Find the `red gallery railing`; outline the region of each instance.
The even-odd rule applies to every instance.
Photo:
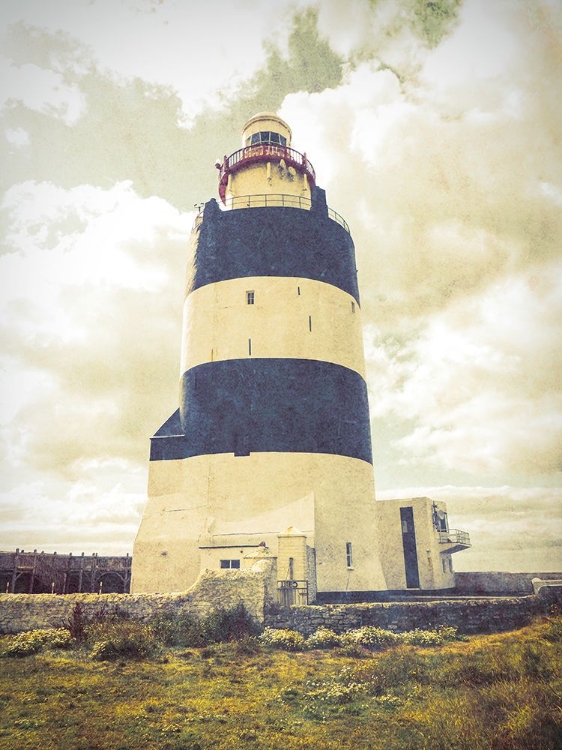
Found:
[[[217,166],[219,170],[219,195],[224,204],[229,174],[236,172],[241,166],[245,166],[254,162],[261,162],[273,159],[279,163],[282,159],[288,167],[292,167],[297,171],[307,175],[311,188],[316,184],[316,178],[314,168],[305,155],[287,146],[269,144],[257,144],[240,149],[229,156],[225,156],[222,164]]]

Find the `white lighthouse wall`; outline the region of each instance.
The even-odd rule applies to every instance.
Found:
[[[278,195],[289,196],[299,196],[310,199],[311,193],[309,182],[305,173],[301,173],[285,161],[280,162],[280,157],[279,156],[266,163],[260,162],[247,167],[242,171],[230,174],[226,192],[227,208],[229,204],[228,199],[237,198],[241,196]],[[234,207],[244,208],[244,203],[234,200]],[[253,199],[250,206],[260,205],[260,202]],[[257,145],[254,149],[262,149],[263,147]],[[285,201],[288,205],[291,201]],[[252,147],[247,150],[251,151]]]
[[[207,488],[206,477],[200,472],[190,472],[187,460],[170,460],[166,461],[151,461],[149,465],[148,498],[134,546],[131,588],[132,593],[184,591],[194,583],[200,572],[199,538],[205,529]]]
[[[216,546],[222,546],[230,528],[234,544],[266,541],[273,555],[277,554],[276,537],[292,525],[307,536],[307,545],[315,546],[318,591],[329,591],[362,590],[380,590],[386,588],[376,549],[375,507],[372,466],[363,460],[328,454],[256,453],[248,455],[218,454],[168,461],[152,461],[150,465],[149,498],[135,545],[133,592],[184,590],[195,582],[201,567],[200,546],[208,546],[214,532],[221,534]],[[351,571],[347,565],[345,542],[352,542],[355,568]],[[314,505],[309,501],[313,491]]]
[[[219,282],[201,287],[187,296],[184,306],[183,337],[181,372],[206,362],[252,357],[267,357],[309,359],[331,362],[351,369],[365,377],[360,308],[351,295],[332,285],[314,280],[301,278],[264,276],[241,278]],[[254,304],[247,304],[247,292],[253,293]]]

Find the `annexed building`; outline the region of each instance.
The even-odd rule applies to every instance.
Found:
[[[218,164],[220,205],[212,198],[195,221],[184,311],[179,407],[151,440],[148,500],[134,548],[132,592],[181,591],[190,587],[204,568],[228,570],[252,566],[260,549],[275,557],[282,601],[336,600],[344,596],[364,599],[380,591],[411,589],[445,589],[455,585],[446,560],[454,548],[444,543],[440,529],[428,522],[445,508],[429,499],[376,503],[359,295],[354,245],[346,222],[328,207],[308,158],[291,147],[291,129],[280,117],[267,113],[254,116],[243,128],[243,147]],[[432,563],[428,568],[426,548],[431,551]]]

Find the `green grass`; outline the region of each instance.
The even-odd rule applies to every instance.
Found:
[[[516,632],[474,637],[427,647],[399,643],[380,651],[346,647],[298,652],[278,650],[249,638],[197,648],[158,645],[148,656],[136,653],[106,661],[95,661],[86,638],[75,650],[45,650],[19,658],[3,658],[0,662],[0,748],[55,750],[148,750],[159,748],[171,750],[292,750],[296,748],[392,750],[554,750],[562,747],[562,666],[561,619],[553,616]],[[3,647],[13,639],[3,638]]]

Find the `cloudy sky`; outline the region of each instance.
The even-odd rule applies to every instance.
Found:
[[[377,493],[380,498],[426,495],[448,502],[452,526],[471,532],[473,548],[454,557],[457,570],[561,570],[562,296],[562,4],[554,0],[206,0],[3,0],[0,9],[1,204],[0,307],[0,438],[1,442],[0,547],[123,554],[131,551],[145,498],[149,438],[176,408],[186,248],[196,205],[216,195],[216,158],[240,148],[240,128],[256,111],[276,111],[292,125],[294,147],[308,154],[331,206],[348,220],[357,249],[371,408]]]

